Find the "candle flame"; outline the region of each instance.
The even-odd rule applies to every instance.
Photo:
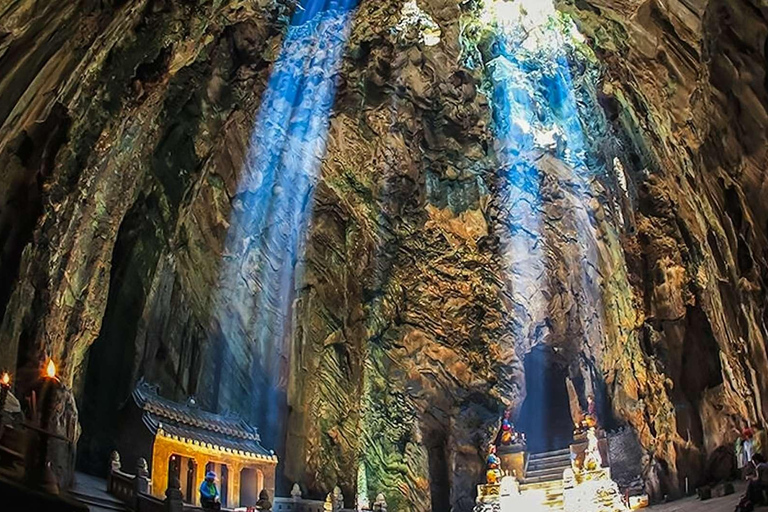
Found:
[[[48,378],[55,378],[56,376],[56,366],[52,359],[49,359],[48,363],[46,367],[46,374]]]
[[[10,375],[8,372],[4,372],[0,381],[1,382],[3,386],[9,386],[10,384]]]

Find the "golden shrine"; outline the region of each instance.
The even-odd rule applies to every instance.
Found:
[[[216,472],[216,482],[222,505],[229,508],[253,506],[258,500],[259,493],[264,490],[274,497],[276,467],[278,460],[275,454],[262,447],[257,429],[235,414],[217,414],[200,409],[191,399],[184,405],[159,396],[157,387],[141,382],[133,392],[131,401],[121,410],[123,431],[118,442],[120,453],[147,460],[151,479],[150,494],[163,499],[170,478],[178,478],[184,502],[199,505],[199,487],[208,471]]]

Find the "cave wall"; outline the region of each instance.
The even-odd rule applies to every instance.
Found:
[[[295,267],[288,336],[264,348],[247,336],[227,335],[244,325],[212,320],[215,311],[238,311],[240,304],[220,289],[227,234],[262,96],[294,8],[292,3],[176,0],[76,1],[44,4],[0,1],[0,216],[1,365],[17,369],[19,392],[30,388],[43,358],[54,357],[78,402],[62,409],[61,429],[79,416],[83,431],[79,451],[81,468],[103,471],[115,425],[107,420],[140,377],[159,384],[164,394],[179,400],[193,393],[205,407],[243,412],[264,427],[263,392],[278,393],[277,419],[285,430],[264,435],[281,456],[282,486],[297,480],[318,497],[339,483],[347,497],[354,496],[361,462],[372,494],[383,490],[394,510],[469,510],[483,472],[483,454],[504,408],[520,409],[525,396],[524,356],[538,342],[556,347],[580,397],[596,393],[604,422],[629,425],[645,451],[644,476],[655,496],[679,492],[684,477],[703,482],[705,459],[730,441],[741,421],[763,422],[766,409],[765,250],[768,213],[761,201],[765,178],[766,78],[764,9],[749,0],[681,2],[560,1],[558,8],[572,15],[595,57],[571,55],[580,113],[586,112],[591,175],[584,176],[561,154],[534,145],[521,152],[493,134],[499,123],[488,35],[476,26],[476,5],[452,0],[419,0],[420,13],[405,12],[401,0],[363,1],[355,13],[338,77],[338,87],[306,239]],[[423,28],[439,29],[439,42],[426,44]],[[248,257],[270,259],[268,248],[254,247]]]
[[[654,447],[655,462],[649,463],[649,477],[658,493],[671,493],[685,475],[697,481],[701,458],[734,441],[733,427],[741,427],[745,421],[764,423],[765,408],[765,235],[765,207],[759,199],[765,187],[766,23],[765,9],[756,2],[620,2],[560,3],[562,9],[573,12],[582,32],[591,39],[607,70],[602,88],[605,109],[632,141],[630,149],[637,198],[631,228],[625,235],[624,250],[638,316],[637,333],[650,370],[640,379],[614,369],[614,400],[621,410],[623,401],[641,399],[647,407],[622,410],[639,432],[643,445]],[[623,397],[622,388],[632,392]]]

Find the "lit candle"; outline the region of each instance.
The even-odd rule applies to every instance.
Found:
[[[56,389],[58,380],[56,376],[56,366],[52,359],[49,359],[45,369],[41,394],[40,403],[41,409],[40,428],[44,430],[49,430],[50,419],[55,405],[56,396]]]
[[[11,384],[11,378],[9,372],[4,372],[0,378],[0,423],[2,423],[2,417],[5,407],[5,405],[10,388]]]
[[[28,485],[53,492],[56,488],[55,478],[52,474],[48,462],[48,441],[51,434],[51,419],[55,405],[58,385],[58,380],[56,374],[56,366],[52,359],[48,359],[41,373],[41,382],[39,388],[39,400],[36,401],[38,405],[39,430],[37,434],[37,442],[28,443],[25,465],[25,479]]]

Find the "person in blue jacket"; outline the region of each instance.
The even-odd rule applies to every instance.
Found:
[[[215,480],[216,476],[214,472],[210,471],[206,473],[205,479],[201,484],[199,489],[200,491],[200,496],[201,506],[205,509],[216,510],[220,510],[221,506],[219,499],[219,492],[216,486]]]

